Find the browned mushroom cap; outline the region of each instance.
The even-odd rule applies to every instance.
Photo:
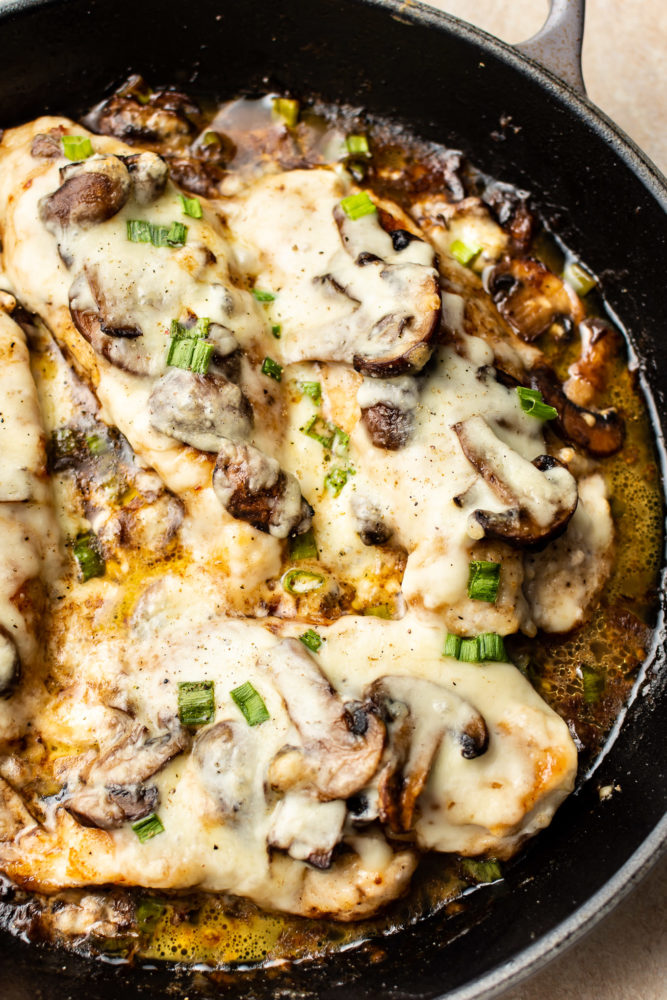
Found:
[[[89,762],[81,770],[76,770],[76,762],[71,762],[78,781],[72,789],[67,789],[63,796],[63,805],[80,823],[106,829],[115,828],[149,814],[157,804],[158,792],[154,786],[147,786],[143,783],[162,768],[169,760],[189,747],[189,735],[175,719],[168,732],[147,740],[145,726],[135,726],[106,752]],[[67,772],[62,770],[61,775],[67,776]]]
[[[168,168],[164,158],[152,152],[144,152],[127,156],[121,157],[129,172],[132,183],[133,195],[138,204],[144,206],[150,204],[164,193],[168,176]]]
[[[528,257],[520,259],[515,258],[503,260],[491,270],[486,280],[486,285],[501,315],[524,341],[532,341],[545,332],[557,321],[565,317],[571,322],[578,323],[584,318],[583,306],[574,292],[568,289],[567,285],[540,262]]]
[[[354,493],[351,502],[352,512],[355,518],[357,531],[363,544],[369,546],[383,545],[392,535],[392,529],[384,522],[380,510],[369,498],[358,493]]]
[[[623,343],[618,332],[606,322],[598,318],[588,318],[579,325],[581,341],[581,351],[579,359],[568,369],[570,377],[563,386],[564,391],[568,398],[578,405],[585,407],[591,403],[596,393],[603,392],[609,379],[611,362],[619,355]]]
[[[169,173],[175,182],[183,188],[198,195],[209,198],[215,198],[220,194],[219,185],[227,172],[220,166],[211,162],[203,162],[200,158],[184,154],[168,155]]]
[[[404,410],[385,402],[381,402],[362,410],[362,420],[372,442],[376,447],[391,450],[398,450],[404,446],[410,437],[414,424],[414,415],[412,411]]]
[[[0,623],[0,697],[5,697],[10,693],[18,679],[20,671],[20,658],[16,645],[5,628]]]
[[[313,511],[309,504],[303,499],[298,481],[292,474],[283,471],[275,459],[264,454],[252,445],[241,444],[230,441],[222,441],[213,474],[213,488],[222,506],[235,518],[246,521],[258,529],[279,538],[285,538],[291,533],[299,534],[308,530],[312,521]]]
[[[285,639],[263,656],[258,663],[271,676],[285,703],[288,712],[302,739],[302,747],[290,748],[271,763],[269,778],[275,788],[285,791],[295,788],[311,787],[322,800],[345,799],[361,789],[370,781],[378,766],[384,745],[385,727],[372,711],[370,705],[356,706],[353,712],[348,711],[312,657],[297,639]]]
[[[467,531],[474,538],[496,538],[513,546],[533,548],[544,545],[564,531],[576,508],[578,498],[576,482],[570,473],[554,459],[545,455],[529,462],[499,439],[482,417],[476,416],[452,425],[466,457],[500,499],[509,506],[508,510],[497,512],[476,509],[472,512]],[[457,501],[462,507],[466,497],[459,497]]]
[[[433,265],[434,257],[431,249],[426,247],[421,255],[415,256],[414,245],[425,243],[418,238],[393,239],[388,249],[395,254],[405,254],[405,262],[400,259],[388,263],[364,244],[364,227],[354,224],[337,205],[333,214],[340,232],[343,246],[358,267],[377,272],[396,306],[360,336],[353,352],[352,362],[356,370],[376,378],[386,378],[421,370],[431,356],[435,336],[439,327],[441,301],[438,278]]]
[[[113,156],[92,158],[63,168],[61,172],[65,182],[54,192],[40,199],[38,207],[41,220],[49,231],[55,234],[70,226],[85,228],[104,222],[119,212],[129,197],[131,188],[129,171],[120,158]]]
[[[197,115],[199,110],[196,104],[184,94],[174,91],[152,91],[140,76],[132,76],[114,95],[94,109],[86,119],[86,124],[94,131],[122,139],[131,144],[135,141],[186,145],[195,128],[191,119]]]
[[[616,410],[612,408],[602,411],[585,409],[568,399],[557,377],[551,368],[545,364],[538,364],[529,370],[529,379],[531,387],[539,390],[545,402],[557,410],[559,416],[549,424],[565,440],[581,447],[591,455],[597,457],[604,457],[614,454],[622,447],[625,434],[624,422]]]
[[[170,371],[155,384],[148,402],[151,425],[159,431],[202,451],[217,452],[225,439],[240,441],[246,439],[252,427],[252,408],[239,386],[220,375],[212,374],[202,375],[175,368]]]
[[[388,743],[378,781],[379,817],[397,834],[408,832],[412,828],[417,801],[425,785],[444,736],[448,734],[459,744],[461,756],[471,760],[484,754],[488,746],[488,732],[484,719],[470,703],[437,684],[423,679],[411,677],[385,676],[372,683],[365,693],[380,710],[388,730]]]
[[[491,210],[498,222],[511,236],[516,248],[521,252],[525,252],[530,244],[535,228],[535,219],[528,206],[529,193],[504,182],[494,181],[486,186],[482,194],[482,200]]]
[[[68,133],[65,126],[61,125],[51,129],[46,133],[39,133],[35,135],[31,147],[31,156],[38,158],[44,158],[53,159],[63,157],[62,136]]]
[[[223,815],[231,817],[241,813],[248,805],[254,791],[253,781],[256,771],[256,743],[253,737],[253,731],[244,723],[226,720],[206,728],[194,740],[192,758],[198,769],[203,783]]]

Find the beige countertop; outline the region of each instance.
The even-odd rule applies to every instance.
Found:
[[[577,944],[561,953],[549,966],[503,996],[501,1000],[667,1000],[667,857],[658,868],[614,911]],[[583,55],[583,70],[589,98],[617,122],[663,171],[667,173],[667,0],[588,0]],[[541,27],[548,9],[547,0],[430,0],[431,4],[510,42],[524,41]]]

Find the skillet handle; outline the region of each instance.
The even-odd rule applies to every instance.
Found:
[[[587,96],[582,73],[581,58],[586,0],[550,0],[550,9],[545,24],[532,38],[515,46],[518,51],[541,64],[561,79],[581,95]]]

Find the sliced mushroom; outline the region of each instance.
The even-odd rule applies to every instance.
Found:
[[[139,205],[145,206],[157,200],[164,192],[168,176],[168,168],[164,158],[152,152],[143,152],[121,158],[129,172],[132,183],[133,196]]]
[[[154,365],[143,344],[141,329],[128,318],[116,318],[102,313],[91,287],[90,274],[82,271],[75,279],[69,291],[69,306],[72,320],[78,331],[91,346],[95,352],[115,366],[134,374],[143,375],[150,374]],[[98,284],[92,281],[103,310],[107,301],[101,297]]]
[[[603,411],[590,410],[579,406],[567,397],[556,375],[548,365],[537,363],[529,370],[529,379],[531,387],[540,391],[545,402],[557,409],[558,417],[550,423],[554,430],[565,440],[583,448],[592,456],[603,457],[614,454],[622,447],[625,435],[625,429],[623,420],[615,409],[611,408]]]
[[[313,867],[324,870],[330,867],[334,849],[341,839],[346,816],[346,803],[340,800],[323,802],[307,793],[297,791],[289,793],[279,801],[272,814],[270,828],[267,840],[270,846],[284,850],[294,859],[309,862]]]
[[[219,183],[225,178],[225,170],[216,164],[209,162],[204,162],[198,157],[182,154],[168,156],[169,173],[177,184],[188,191],[207,198],[214,198],[220,195]]]
[[[154,809],[158,799],[158,789],[153,786],[147,786],[143,783],[162,768],[169,760],[189,747],[189,736],[175,719],[167,733],[146,740],[147,729],[140,725],[135,726],[109,749],[100,755],[89,760],[80,769],[75,761],[71,763],[72,773],[69,777],[64,767],[59,774],[68,778],[68,786],[62,797],[63,805],[80,823],[104,829],[112,829],[147,815]]]
[[[156,429],[202,451],[217,452],[225,440],[242,441],[247,438],[252,428],[252,408],[239,386],[220,375],[211,374],[201,375],[189,371],[173,368],[155,384],[148,402],[151,425]]]
[[[256,746],[252,732],[246,724],[234,721],[222,721],[201,731],[194,741],[192,758],[200,773],[203,784],[224,816],[230,818],[247,810],[254,791],[253,781],[256,770]]]
[[[252,445],[224,441],[219,450],[213,475],[213,488],[222,506],[235,518],[246,521],[258,529],[279,538],[285,538],[291,533],[299,534],[308,530],[312,521],[313,511],[309,504],[303,499],[298,481],[292,474],[283,471],[275,459],[264,454]]]
[[[190,118],[198,114],[198,107],[185,95],[175,91],[152,91],[140,76],[132,76],[117,92],[91,112],[87,119],[89,127],[102,134],[115,136],[130,143],[135,141],[173,143],[185,146],[195,129]]]
[[[62,168],[63,183],[55,192],[40,199],[38,207],[41,220],[49,231],[58,236],[67,227],[88,228],[108,220],[118,213],[127,201],[131,191],[130,176],[127,168],[120,158],[114,156],[92,157],[81,163],[75,163]]]
[[[484,537],[495,538],[517,547],[533,548],[544,545],[564,531],[577,506],[577,485],[572,475],[553,458],[543,455],[529,462],[500,440],[481,416],[475,416],[454,425],[453,429],[458,437],[464,454],[494,492],[510,508],[500,512],[476,509],[471,514],[468,526],[468,534],[475,539]],[[463,498],[457,498],[461,506],[464,502]]]
[[[6,629],[0,623],[0,697],[5,697],[10,693],[18,679],[20,671],[20,657],[16,645]]]
[[[581,350],[580,357],[569,369],[570,378],[563,384],[563,389],[568,398],[579,406],[586,407],[591,403],[596,393],[602,392],[605,388],[610,375],[610,364],[618,355],[621,348],[621,338],[615,329],[601,319],[591,317],[580,324]]]
[[[356,529],[364,545],[371,546],[381,545],[388,541],[392,534],[392,530],[384,521],[378,507],[365,496],[355,493],[352,498],[351,506],[356,522]]]
[[[535,230],[535,219],[528,206],[529,193],[504,182],[494,181],[486,185],[482,195],[482,200],[489,207],[499,223],[511,236],[517,249],[525,252],[530,244]]]
[[[377,447],[393,450],[401,449],[410,438],[414,426],[415,412],[419,398],[416,380],[408,376],[402,376],[397,378],[379,380],[367,378],[357,392],[357,400],[362,411],[362,419],[373,444]]]
[[[321,800],[346,799],[368,783],[377,769],[384,743],[385,727],[372,711],[370,705],[356,706],[352,713],[347,709],[302,643],[294,639],[284,639],[260,659],[259,665],[270,674],[284,701],[288,712],[302,739],[302,747],[288,749],[272,762],[268,776],[274,788],[284,791],[300,788],[313,788]]]
[[[406,833],[412,828],[417,801],[426,783],[434,760],[445,734],[449,734],[460,747],[461,756],[468,760],[484,755],[488,746],[488,732],[484,719],[470,703],[437,684],[423,679],[411,677],[385,676],[374,682],[365,693],[377,707],[388,728],[388,744],[378,782],[379,813],[381,821],[387,823],[395,834]]]
[[[505,259],[495,266],[486,278],[486,285],[501,315],[519,335],[525,341],[531,342],[551,328],[553,324],[565,318],[569,324],[582,322],[584,315],[583,306],[576,295],[566,284],[539,261],[527,257],[520,259]]]
[[[62,136],[68,133],[64,125],[54,127],[45,133],[40,133],[36,134],[32,142],[31,149],[31,155],[36,158],[40,158],[55,159],[63,156]]]

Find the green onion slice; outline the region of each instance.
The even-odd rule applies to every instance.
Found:
[[[318,559],[318,553],[317,546],[313,528],[311,527],[305,532],[290,538],[290,556],[292,560],[299,561],[306,559]]]
[[[450,254],[460,263],[465,266],[469,266],[481,252],[483,248],[477,245],[472,247],[465,244],[459,240],[454,240],[450,246]]]
[[[101,435],[97,434],[92,434],[85,437],[87,448],[91,455],[98,456],[105,453],[110,450],[110,445],[107,439]]]
[[[281,382],[283,369],[281,365],[268,356],[264,358],[261,368],[261,372],[271,378],[278,382]]]
[[[269,719],[270,715],[261,696],[250,682],[245,682],[244,684],[230,692],[232,698],[246,719],[248,725],[253,726],[263,723]]]
[[[325,420],[317,414],[310,418],[304,426],[300,428],[301,432],[319,442],[324,447],[341,457],[346,454],[349,444],[349,435],[336,425]]]
[[[184,214],[195,219],[201,219],[203,214],[201,203],[197,197],[187,197],[180,193],[179,196]]]
[[[215,713],[215,698],[213,681],[194,681],[190,682],[179,682],[178,687],[178,712],[181,723],[186,726],[198,726],[206,724],[213,720]]]
[[[214,345],[205,343],[200,340],[196,340],[194,349],[190,365],[190,369],[197,374],[207,374],[212,356],[214,351]]]
[[[384,619],[391,619],[393,616],[393,608],[388,604],[381,604],[365,608],[363,612],[364,616],[369,616]]]
[[[311,571],[303,569],[291,569],[284,574],[282,580],[283,589],[288,593],[298,595],[305,594],[321,588],[324,584],[325,580],[321,574]]]
[[[348,196],[341,200],[341,207],[346,215],[353,221],[370,214],[376,213],[377,209],[367,192],[360,192],[360,193]]]
[[[500,662],[507,662],[508,658],[502,637],[495,633],[488,632],[481,634],[478,638],[480,656],[480,660],[486,660]]]
[[[137,836],[140,842],[143,843],[164,832],[164,827],[160,819],[154,812],[132,824],[131,827]]]
[[[503,878],[501,866],[498,860],[493,858],[482,860],[467,858],[461,858],[460,867],[464,878],[468,881],[480,884],[494,882]]]
[[[72,135],[65,135],[61,137],[64,156],[72,161],[78,161],[83,160],[93,155],[93,148],[90,140],[88,137]]]
[[[312,652],[317,652],[320,648],[325,640],[313,629],[309,629],[299,637],[301,642]]]
[[[351,467],[340,467],[336,466],[329,471],[325,477],[324,482],[325,488],[332,493],[334,497],[338,496],[347,482],[350,475],[355,475],[355,470]]]
[[[140,931],[149,934],[154,931],[161,918],[166,911],[166,906],[157,900],[150,898],[144,898],[137,904],[135,912],[135,918]]]
[[[501,564],[496,562],[477,560],[472,560],[469,564],[468,597],[472,599],[492,603],[496,600],[499,588]]]
[[[182,324],[177,320],[172,320],[170,327],[170,335],[173,337],[196,337],[205,338],[209,335],[210,319],[206,317],[202,317],[197,319],[196,323],[192,326],[186,326]]]
[[[598,701],[604,691],[605,685],[605,676],[595,671],[585,664],[580,664],[579,670],[581,674],[582,682],[583,686],[584,700],[587,704],[592,704]]]
[[[368,157],[371,155],[368,141],[366,134],[347,135],[345,142],[348,153],[352,156],[363,156]]]
[[[462,638],[454,634],[448,633],[446,636],[445,643],[443,651],[443,655],[458,659],[459,657],[461,646]]]
[[[106,568],[105,562],[100,552],[99,545],[96,535],[92,532],[86,532],[77,536],[73,546],[73,552],[78,565],[80,579],[85,582],[94,577],[104,576]]]
[[[302,381],[297,383],[299,389],[302,394],[311,398],[315,405],[319,406],[322,396],[321,383],[316,381]]]
[[[281,338],[282,328],[281,324],[272,324],[271,329],[272,334],[276,340]]]
[[[156,247],[175,247],[185,245],[188,229],[184,224],[175,221],[169,226],[151,223],[146,220],[127,220],[126,227],[127,239],[132,242],[149,243]]]
[[[529,415],[541,420],[548,420],[555,419],[558,415],[557,410],[553,407],[544,403],[541,391],[520,386],[515,389],[520,401],[520,405],[522,410]]]
[[[261,303],[266,303],[274,301],[276,298],[276,294],[270,291],[257,288],[252,288],[252,294],[256,300]]]
[[[563,278],[574,290],[579,297],[584,297],[597,285],[597,279],[585,268],[579,263],[571,259],[566,265],[563,271]]]
[[[481,660],[480,653],[479,641],[476,636],[475,638],[462,638],[458,656],[458,659],[463,662],[477,663]]]
[[[273,99],[273,111],[275,116],[283,120],[288,127],[293,127],[297,124],[299,116],[299,103],[297,100],[277,97]]]

